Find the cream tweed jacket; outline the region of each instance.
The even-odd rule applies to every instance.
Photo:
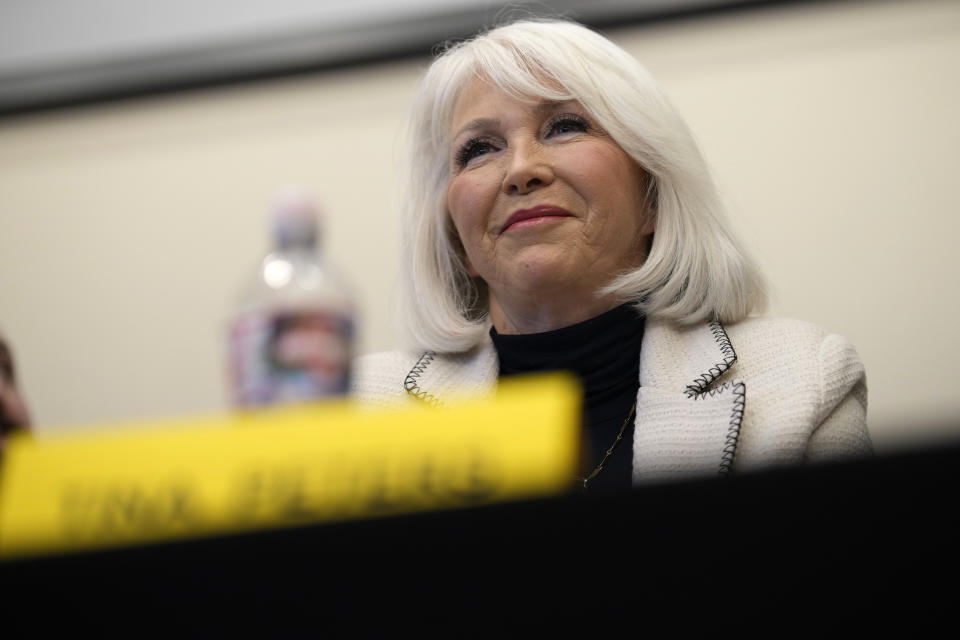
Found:
[[[640,352],[639,381],[633,447],[633,483],[638,484],[758,470],[772,466],[822,462],[871,454],[872,447],[866,424],[867,394],[864,367],[850,342],[809,323],[786,319],[753,318],[725,327],[715,321],[685,328],[651,318],[647,321]],[[469,352],[448,354],[395,351],[362,356],[354,362],[353,394],[359,401],[384,407],[398,407],[417,398],[436,404],[463,393],[490,394],[497,385],[498,363],[496,352],[489,338]]]

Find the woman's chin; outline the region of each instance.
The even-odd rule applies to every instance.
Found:
[[[583,278],[584,274],[582,269],[576,269],[574,265],[570,264],[569,257],[559,256],[553,256],[547,260],[545,255],[539,259],[522,261],[517,264],[511,275],[511,288],[515,291],[522,291],[527,295],[553,295],[558,291],[570,289],[572,285]]]

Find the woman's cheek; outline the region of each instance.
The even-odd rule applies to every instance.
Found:
[[[461,177],[454,180],[448,192],[448,207],[455,224],[462,238],[484,228],[485,228],[489,211],[488,201],[481,184],[476,181]]]
[[[478,258],[483,262],[483,247],[489,215],[494,201],[482,188],[483,183],[472,176],[460,176],[450,183],[447,194],[447,203],[451,218],[465,252],[464,261],[468,274],[475,277],[480,275],[476,268],[476,262]]]

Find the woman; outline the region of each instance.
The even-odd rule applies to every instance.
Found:
[[[405,318],[415,350],[365,356],[356,363],[355,394],[363,400],[391,407],[412,397],[440,404],[454,392],[490,392],[502,376],[553,369],[574,370],[585,387],[585,422],[593,459],[582,480],[587,489],[626,487],[642,482],[754,469],[768,465],[818,461],[869,452],[864,369],[848,341],[803,322],[747,317],[766,303],[761,277],[728,226],[705,164],[686,125],[648,73],[631,56],[601,36],[573,22],[525,21],[501,27],[443,52],[426,73],[412,114],[408,186],[405,208]]]
[[[18,430],[29,431],[30,427],[30,419],[28,409],[16,385],[14,362],[12,352],[8,346],[3,334],[0,331],[0,455],[3,452],[6,440],[8,435]]]

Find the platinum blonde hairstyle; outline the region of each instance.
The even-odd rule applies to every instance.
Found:
[[[402,317],[412,346],[443,352],[463,352],[477,345],[489,329],[486,285],[468,274],[463,261],[463,251],[446,207],[446,189],[451,170],[450,126],[457,97],[474,78],[483,78],[515,99],[578,100],[597,122],[649,175],[650,211],[637,211],[637,215],[656,215],[656,227],[646,260],[639,268],[618,276],[597,294],[614,294],[619,299],[635,303],[645,314],[686,324],[714,318],[733,323],[766,305],[763,278],[732,232],[705,162],[687,126],[648,71],[630,55],[604,37],[574,22],[524,20],[494,29],[444,50],[425,73],[412,109],[408,131],[406,191],[403,214],[405,271],[402,278]]]

